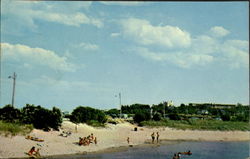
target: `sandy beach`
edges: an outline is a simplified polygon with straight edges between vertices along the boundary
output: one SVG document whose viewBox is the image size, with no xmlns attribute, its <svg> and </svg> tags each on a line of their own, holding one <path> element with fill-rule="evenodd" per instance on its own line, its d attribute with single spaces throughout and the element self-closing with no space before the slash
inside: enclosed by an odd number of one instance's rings
<svg viewBox="0 0 250 159">
<path fill-rule="evenodd" d="M 111 148 L 124 147 L 131 145 L 140 145 L 145 144 L 151 145 L 151 134 L 154 132 L 159 132 L 160 135 L 159 140 L 187 140 L 210 141 L 250 141 L 250 131 L 206 131 L 178 130 L 166 127 L 154 128 L 137 127 L 137 131 L 133 131 L 136 126 L 129 123 L 123 123 L 114 125 L 109 123 L 105 128 L 94 128 L 85 124 L 79 124 L 76 132 L 76 125 L 68 121 L 64 121 L 60 131 L 55 131 L 45 132 L 41 130 L 34 129 L 29 135 L 44 140 L 44 142 L 38 142 L 26 139 L 25 140 L 25 136 L 17 135 L 18 136 L 8 137 L 0 136 L 0 158 L 20 158 L 29 157 L 24 153 L 29 151 L 32 146 L 34 146 L 41 149 L 39 153 L 43 156 L 63 155 L 76 154 L 81 154 L 93 152 L 98 152 L 107 150 Z M 79 137 L 85 137 L 91 134 L 92 132 L 96 138 L 97 136 L 97 144 L 93 143 L 88 146 L 78 146 Z M 65 137 L 59 136 L 64 131 L 72 132 L 71 136 Z M 130 139 L 130 143 L 128 144 L 127 140 L 128 136 Z"/>
</svg>

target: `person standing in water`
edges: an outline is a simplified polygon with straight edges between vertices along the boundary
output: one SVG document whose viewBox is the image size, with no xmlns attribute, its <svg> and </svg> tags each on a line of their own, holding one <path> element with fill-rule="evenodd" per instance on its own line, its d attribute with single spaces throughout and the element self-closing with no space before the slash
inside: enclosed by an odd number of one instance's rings
<svg viewBox="0 0 250 159">
<path fill-rule="evenodd" d="M 158 132 L 157 133 L 157 134 L 156 138 L 157 136 L 156 140 L 157 138 L 157 142 L 158 144 L 159 136 L 160 136 Z"/>
<path fill-rule="evenodd" d="M 154 131 L 151 135 L 152 139 L 152 143 L 154 143 L 155 137 Z"/>
</svg>

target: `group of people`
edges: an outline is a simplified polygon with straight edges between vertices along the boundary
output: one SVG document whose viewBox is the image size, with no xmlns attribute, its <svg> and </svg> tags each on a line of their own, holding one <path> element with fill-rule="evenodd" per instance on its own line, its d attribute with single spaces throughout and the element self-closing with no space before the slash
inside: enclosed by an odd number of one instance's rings
<svg viewBox="0 0 250 159">
<path fill-rule="evenodd" d="M 154 131 L 151 135 L 152 141 L 153 144 L 155 140 L 155 136 L 156 138 L 157 144 L 159 141 L 159 135 L 160 137 L 159 132 L 156 132 L 156 136 L 155 134 Z"/>
<path fill-rule="evenodd" d="M 82 146 L 80 145 L 87 146 L 91 143 L 93 143 L 97 144 L 97 139 L 98 138 L 94 137 L 93 133 L 90 133 L 92 134 L 86 137 L 81 138 L 80 136 L 79 141 L 79 145 Z"/>
<path fill-rule="evenodd" d="M 40 149 L 39 147 L 36 151 L 34 146 L 29 150 L 28 155 L 34 157 L 41 157 L 40 152 L 39 153 Z"/>
<path fill-rule="evenodd" d="M 190 150 L 186 152 L 181 152 L 175 153 L 172 159 L 180 159 L 181 157 L 181 155 L 192 155 L 192 152 Z"/>
</svg>

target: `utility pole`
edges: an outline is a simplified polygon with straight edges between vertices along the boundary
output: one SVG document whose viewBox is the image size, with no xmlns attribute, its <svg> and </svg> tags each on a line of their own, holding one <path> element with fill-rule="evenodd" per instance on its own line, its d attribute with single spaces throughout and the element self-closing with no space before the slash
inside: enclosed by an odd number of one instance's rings
<svg viewBox="0 0 250 159">
<path fill-rule="evenodd" d="M 121 93 L 119 93 L 119 97 L 120 109 L 120 118 L 122 118 L 122 111 L 121 98 Z"/>
<path fill-rule="evenodd" d="M 12 98 L 12 107 L 14 107 L 14 102 L 15 90 L 16 78 L 17 76 L 15 72 L 14 72 L 13 76 L 9 76 L 8 78 L 12 78 L 13 80 L 13 85 Z"/>
</svg>

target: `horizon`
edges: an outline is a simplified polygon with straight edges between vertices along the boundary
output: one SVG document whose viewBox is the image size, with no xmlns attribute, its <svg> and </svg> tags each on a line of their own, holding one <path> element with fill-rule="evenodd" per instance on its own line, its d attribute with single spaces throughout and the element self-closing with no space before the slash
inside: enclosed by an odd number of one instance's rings
<svg viewBox="0 0 250 159">
<path fill-rule="evenodd" d="M 13 79 L 7 78 L 15 73 L 17 74 L 16 83 L 15 102 L 14 106 L 21 108 L 28 104 L 40 105 L 47 108 L 55 106 L 65 111 L 71 111 L 78 106 L 89 106 L 99 109 L 110 109 L 115 108 L 119 109 L 120 105 L 118 94 L 121 93 L 121 105 L 129 105 L 137 103 L 152 105 L 166 101 L 173 101 L 174 105 L 193 103 L 220 103 L 249 105 L 249 2 L 139 2 L 67 1 L 13 1 L 1 0 L 1 40 L 0 107 L 11 103 L 12 95 Z"/>
</svg>

